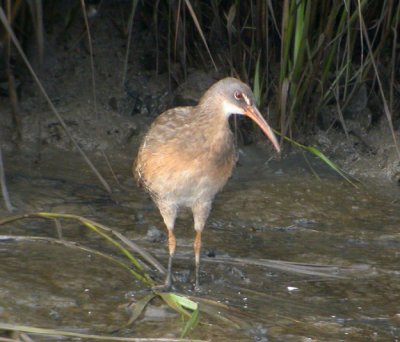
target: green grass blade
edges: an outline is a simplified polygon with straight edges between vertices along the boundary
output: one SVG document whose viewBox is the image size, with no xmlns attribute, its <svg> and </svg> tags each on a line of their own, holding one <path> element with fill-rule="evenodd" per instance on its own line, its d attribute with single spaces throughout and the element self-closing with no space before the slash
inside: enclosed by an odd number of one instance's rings
<svg viewBox="0 0 400 342">
<path fill-rule="evenodd" d="M 262 103 L 262 84 L 260 72 L 260 67 L 261 51 L 258 56 L 255 68 L 254 80 L 253 89 L 253 93 L 255 97 L 256 103 L 258 107 L 261 107 Z"/>
<path fill-rule="evenodd" d="M 182 338 L 186 337 L 198 324 L 199 322 L 199 309 L 197 309 L 193 311 L 190 318 L 185 325 L 185 326 L 182 332 L 181 337 Z"/>
<path fill-rule="evenodd" d="M 155 293 L 151 293 L 142 298 L 134 304 L 131 315 L 126 325 L 128 326 L 130 325 L 137 320 L 148 304 L 156 295 Z"/>
<path fill-rule="evenodd" d="M 129 265 L 113 257 L 97 251 L 90 249 L 91 252 L 105 257 L 131 272 L 136 278 L 147 285 L 154 286 L 154 281 L 144 272 L 142 267 L 129 251 L 125 249 L 122 245 L 108 234 L 115 233 L 112 229 L 92 221 L 76 215 L 68 214 L 62 214 L 43 212 L 37 212 L 39 213 L 24 214 L 0 220 L 0 225 L 12 222 L 20 219 L 29 218 L 43 218 L 52 220 L 59 219 L 72 219 L 80 222 L 101 236 L 124 253 L 132 263 Z M 195 328 L 199 321 L 199 308 L 198 303 L 184 296 L 172 293 L 166 293 L 154 291 L 141 299 L 137 302 L 133 309 L 132 314 L 127 324 L 128 325 L 132 324 L 140 315 L 148 304 L 155 296 L 159 296 L 164 302 L 177 312 L 188 318 L 182 332 L 182 336 L 186 336 L 189 332 Z M 90 250 L 85 246 L 78 246 L 68 241 L 50 238 L 37 238 L 38 240 L 53 241 L 57 242 L 66 246 L 72 246 L 83 250 Z M 131 268 L 133 264 L 140 272 L 140 273 Z M 34 331 L 26 331 L 23 329 L 15 329 L 26 332 L 34 332 Z M 39 332 L 35 330 L 35 333 L 41 333 L 46 334 L 46 332 Z M 30 237 L 30 239 L 35 240 L 35 237 Z M 65 333 L 61 331 L 61 336 Z M 50 336 L 53 333 L 49 332 Z"/>
<path fill-rule="evenodd" d="M 122 337 L 106 335 L 100 335 L 88 334 L 52 329 L 41 328 L 29 326 L 13 324 L 4 323 L 0 322 L 0 329 L 3 330 L 8 331 L 23 332 L 33 334 L 41 334 L 47 336 L 59 336 L 74 338 L 95 340 L 108 341 L 115 341 L 138 342 L 151 341 L 158 342 L 156 341 L 169 342 L 177 342 L 181 340 L 174 338 L 153 338 L 127 337 Z M 201 342 L 204 340 L 190 340 L 193 342 Z M 52 340 L 55 341 L 54 337 Z"/>
<path fill-rule="evenodd" d="M 185 316 L 189 318 L 191 317 L 191 313 L 184 308 L 179 302 L 176 297 L 178 296 L 172 293 L 156 292 L 154 292 L 158 295 L 173 309 L 184 316 Z"/>
<path fill-rule="evenodd" d="M 204 34 L 202 30 L 199 22 L 192 6 L 189 0 L 185 0 L 186 5 L 188 9 L 199 34 L 203 42 L 209 56 L 216 71 L 218 71 L 218 68 L 212 56 L 211 52 L 209 48 Z"/>
<path fill-rule="evenodd" d="M 296 15 L 296 27 L 294 35 L 294 47 L 293 54 L 294 52 L 293 59 L 293 63 L 295 67 L 298 65 L 298 60 L 300 52 L 301 53 L 303 36 L 304 26 L 304 15 L 305 7 L 304 0 L 300 0 L 300 3 L 297 8 Z"/>
<path fill-rule="evenodd" d="M 196 327 L 199 321 L 199 308 L 198 304 L 187 297 L 183 296 L 173 293 L 165 293 L 161 292 L 157 293 L 168 305 L 176 311 L 180 313 L 184 316 L 189 318 L 184 327 L 181 336 L 183 338 L 192 330 Z M 188 310 L 192 310 L 191 314 Z"/>
<path fill-rule="evenodd" d="M 198 309 L 198 303 L 195 302 L 188 298 L 184 296 L 178 295 L 174 293 L 170 293 L 171 298 L 185 308 L 193 311 Z"/>
<path fill-rule="evenodd" d="M 296 146 L 313 154 L 323 161 L 326 164 L 334 171 L 340 175 L 343 178 L 350 184 L 356 188 L 358 188 L 358 186 L 347 176 L 343 170 L 332 161 L 324 154 L 316 148 L 314 147 L 310 147 L 299 143 L 285 136 L 284 139 L 285 140 Z M 281 136 L 281 134 L 277 131 L 273 129 L 273 130 L 277 135 Z"/>
<path fill-rule="evenodd" d="M 342 170 L 332 161 L 325 155 L 320 151 L 314 147 L 306 147 L 307 150 L 315 155 L 319 158 L 325 163 L 333 170 L 336 172 L 348 182 L 356 188 L 358 188 L 358 186 L 348 178 Z"/>
<path fill-rule="evenodd" d="M 40 212 L 35 215 L 40 217 L 49 218 L 62 218 L 75 219 L 79 221 L 87 227 L 95 232 L 101 236 L 117 248 L 130 260 L 132 264 L 139 272 L 131 269 L 132 272 L 138 280 L 149 286 L 154 286 L 154 282 L 147 273 L 144 272 L 143 268 L 135 257 L 125 248 L 117 241 L 111 237 L 107 234 L 101 231 L 95 222 L 78 216 L 77 215 L 65 214 L 50 213 L 44 212 Z"/>
</svg>

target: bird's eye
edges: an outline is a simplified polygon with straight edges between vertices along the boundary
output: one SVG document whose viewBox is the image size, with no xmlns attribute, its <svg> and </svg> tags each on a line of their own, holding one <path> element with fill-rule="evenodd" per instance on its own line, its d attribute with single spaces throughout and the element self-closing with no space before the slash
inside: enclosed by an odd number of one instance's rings
<svg viewBox="0 0 400 342">
<path fill-rule="evenodd" d="M 234 97 L 235 99 L 241 101 L 239 100 L 243 100 L 243 94 L 239 91 L 235 91 L 234 93 Z"/>
</svg>

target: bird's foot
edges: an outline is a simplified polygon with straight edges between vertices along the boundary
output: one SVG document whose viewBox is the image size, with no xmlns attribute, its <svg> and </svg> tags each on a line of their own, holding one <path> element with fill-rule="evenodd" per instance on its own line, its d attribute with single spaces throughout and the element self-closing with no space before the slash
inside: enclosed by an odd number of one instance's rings
<svg viewBox="0 0 400 342">
<path fill-rule="evenodd" d="M 174 289 L 172 285 L 172 282 L 170 277 L 167 277 L 167 278 L 164 284 L 156 285 L 152 287 L 152 290 L 156 292 L 168 292 Z"/>
<path fill-rule="evenodd" d="M 197 293 L 202 293 L 203 291 L 203 287 L 199 286 L 196 286 L 196 284 L 193 288 L 193 290 Z"/>
<path fill-rule="evenodd" d="M 198 281 L 196 281 L 194 285 L 193 283 L 193 290 L 196 292 L 200 293 L 204 291 L 204 288 L 200 285 Z"/>
<path fill-rule="evenodd" d="M 165 284 L 159 284 L 161 285 L 156 285 L 152 287 L 152 290 L 155 292 L 167 292 L 171 291 L 172 287 L 171 285 Z"/>
</svg>

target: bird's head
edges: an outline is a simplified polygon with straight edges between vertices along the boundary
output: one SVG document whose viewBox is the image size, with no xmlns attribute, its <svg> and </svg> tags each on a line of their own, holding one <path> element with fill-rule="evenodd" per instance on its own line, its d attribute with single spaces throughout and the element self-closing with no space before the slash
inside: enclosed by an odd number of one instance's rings
<svg viewBox="0 0 400 342">
<path fill-rule="evenodd" d="M 228 118 L 231 114 L 245 115 L 254 121 L 262 130 L 270 140 L 277 151 L 280 152 L 280 147 L 275 135 L 270 127 L 259 111 L 256 105 L 254 96 L 249 86 L 235 78 L 228 77 L 217 82 L 207 90 L 201 100 L 213 98 L 214 106 L 220 107 L 220 112 Z"/>
</svg>

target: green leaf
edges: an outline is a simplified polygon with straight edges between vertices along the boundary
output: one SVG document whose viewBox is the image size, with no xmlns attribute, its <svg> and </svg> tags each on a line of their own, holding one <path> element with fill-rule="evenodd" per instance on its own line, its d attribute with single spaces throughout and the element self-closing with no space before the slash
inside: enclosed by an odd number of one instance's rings
<svg viewBox="0 0 400 342">
<path fill-rule="evenodd" d="M 172 293 L 170 293 L 171 298 L 172 298 L 178 303 L 185 308 L 193 311 L 198 309 L 198 304 L 187 297 L 179 295 Z"/>
<path fill-rule="evenodd" d="M 160 296 L 166 303 L 168 305 L 174 310 L 183 315 L 190 318 L 191 317 L 191 313 L 184 308 L 176 299 L 176 295 L 172 294 L 174 293 L 169 293 L 157 292 L 156 294 Z"/>
<path fill-rule="evenodd" d="M 284 139 L 285 140 L 296 146 L 309 152 L 315 155 L 319 158 L 326 164 L 334 171 L 340 175 L 343 178 L 350 184 L 356 188 L 358 188 L 357 184 L 356 184 L 346 175 L 344 171 L 319 150 L 317 148 L 313 147 L 306 146 L 295 141 L 285 136 Z M 281 136 L 281 134 L 277 131 L 273 129 L 273 130 L 277 135 Z"/>
<path fill-rule="evenodd" d="M 128 322 L 127 321 L 127 325 L 131 325 L 134 321 L 136 321 L 146 307 L 147 305 L 156 295 L 155 293 L 151 293 L 142 298 L 134 304 L 133 310 Z"/>
<path fill-rule="evenodd" d="M 184 296 L 178 295 L 174 293 L 169 293 L 157 292 L 156 294 L 160 296 L 171 308 L 185 316 L 189 318 L 184 327 L 181 336 L 181 338 L 185 337 L 190 331 L 196 327 L 199 321 L 199 308 L 197 303 L 188 298 Z M 191 314 L 188 310 L 192 310 Z"/>
<path fill-rule="evenodd" d="M 255 97 L 257 106 L 260 107 L 261 107 L 262 103 L 261 104 L 262 94 L 262 88 L 260 72 L 260 63 L 261 53 L 259 53 L 256 64 L 254 77 L 253 92 L 253 93 Z"/>
<path fill-rule="evenodd" d="M 186 337 L 190 332 L 192 330 L 198 325 L 199 321 L 199 309 L 197 309 L 193 311 L 190 318 L 185 325 L 185 326 L 182 332 L 181 337 L 182 338 Z"/>
</svg>

